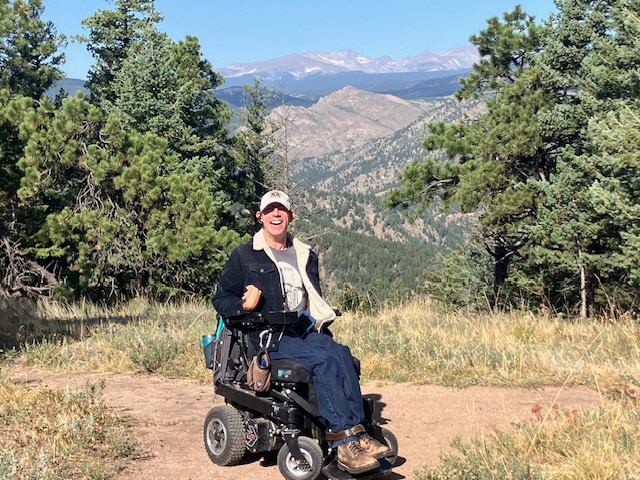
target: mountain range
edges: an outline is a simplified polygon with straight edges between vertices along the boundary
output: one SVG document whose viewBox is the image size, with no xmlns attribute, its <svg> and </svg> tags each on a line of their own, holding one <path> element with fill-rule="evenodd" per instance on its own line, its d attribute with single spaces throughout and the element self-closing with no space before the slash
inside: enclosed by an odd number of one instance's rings
<svg viewBox="0 0 640 480">
<path fill-rule="evenodd" d="M 470 71 L 474 63 L 478 61 L 479 55 L 474 46 L 467 45 L 438 54 L 426 51 L 418 55 L 405 57 L 400 60 L 394 60 L 389 57 L 371 58 L 350 50 L 324 53 L 312 52 L 293 54 L 267 61 L 229 65 L 219 70 L 226 82 L 217 90 L 217 95 L 234 107 L 242 105 L 242 85 L 253 84 L 255 78 L 259 78 L 264 86 L 282 93 L 288 105 L 309 106 L 322 97 L 348 86 L 354 87 L 368 92 L 389 94 L 405 99 L 429 98 L 452 94 L 459 86 L 459 79 Z"/>
<path fill-rule="evenodd" d="M 374 93 L 390 94 L 400 98 L 409 100 L 450 95 L 459 87 L 459 79 L 468 74 L 474 64 L 480 58 L 477 50 L 470 44 L 438 53 L 426 51 L 414 56 L 407 56 L 397 61 L 387 56 L 376 58 L 369 57 L 347 49 L 336 52 L 317 52 L 297 53 L 266 61 L 232 64 L 218 70 L 224 78 L 224 84 L 217 89 L 216 94 L 234 109 L 243 106 L 243 85 L 253 85 L 255 78 L 259 78 L 264 86 L 280 93 L 278 102 L 289 105 L 310 106 L 323 97 L 348 86 Z M 53 98 L 62 87 L 71 95 L 80 90 L 87 94 L 84 81 L 79 79 L 66 78 L 55 84 L 46 94 Z"/>
<path fill-rule="evenodd" d="M 293 54 L 271 60 L 258 62 L 231 64 L 219 70 L 230 84 L 235 83 L 236 79 L 248 76 L 258 76 L 266 80 L 278 80 L 284 78 L 302 79 L 311 75 L 331 75 L 348 72 L 361 72 L 369 74 L 375 74 L 431 72 L 453 71 L 471 68 L 474 63 L 479 59 L 477 49 L 469 44 L 440 54 L 426 51 L 414 56 L 407 56 L 398 61 L 386 56 L 375 58 L 369 57 L 348 49 L 328 53 L 312 52 Z"/>
</svg>

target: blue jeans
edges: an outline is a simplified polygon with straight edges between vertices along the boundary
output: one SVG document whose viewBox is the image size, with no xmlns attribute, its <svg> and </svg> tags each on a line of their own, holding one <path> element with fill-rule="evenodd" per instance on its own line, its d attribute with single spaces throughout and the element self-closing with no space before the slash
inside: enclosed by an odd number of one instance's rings
<svg viewBox="0 0 640 480">
<path fill-rule="evenodd" d="M 280 340 L 277 351 L 270 352 L 270 358 L 275 359 L 288 359 L 293 360 L 300 364 L 311 374 L 315 388 L 318 406 L 321 416 L 327 420 L 332 431 L 337 432 L 350 428 L 364 421 L 364 413 L 359 380 L 349 348 L 334 341 L 330 336 L 313 331 L 304 337 L 285 336 Z"/>
</svg>

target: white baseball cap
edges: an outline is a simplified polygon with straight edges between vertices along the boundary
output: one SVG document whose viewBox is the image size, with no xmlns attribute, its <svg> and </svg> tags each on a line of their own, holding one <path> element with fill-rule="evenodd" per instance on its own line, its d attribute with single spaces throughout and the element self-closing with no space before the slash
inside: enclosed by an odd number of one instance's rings
<svg viewBox="0 0 640 480">
<path fill-rule="evenodd" d="M 272 190 L 263 195 L 261 199 L 260 206 L 260 212 L 264 211 L 269 205 L 276 203 L 281 205 L 289 211 L 291 210 L 291 204 L 290 197 L 286 193 L 279 190 Z"/>
</svg>

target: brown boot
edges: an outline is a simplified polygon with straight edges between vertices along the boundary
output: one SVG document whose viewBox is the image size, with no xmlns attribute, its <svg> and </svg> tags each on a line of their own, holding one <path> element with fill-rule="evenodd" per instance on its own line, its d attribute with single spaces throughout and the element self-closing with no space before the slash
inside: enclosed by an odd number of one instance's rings
<svg viewBox="0 0 640 480">
<path fill-rule="evenodd" d="M 367 434 L 363 434 L 359 439 L 359 441 L 361 448 L 374 458 L 379 459 L 392 455 L 393 452 L 390 447 L 384 444 Z"/>
<path fill-rule="evenodd" d="M 339 445 L 337 448 L 338 467 L 342 470 L 346 471 L 352 474 L 357 474 L 369 471 L 378 468 L 380 465 L 378 460 L 369 455 L 360 445 L 359 441 L 352 441 L 347 443 Z"/>
</svg>

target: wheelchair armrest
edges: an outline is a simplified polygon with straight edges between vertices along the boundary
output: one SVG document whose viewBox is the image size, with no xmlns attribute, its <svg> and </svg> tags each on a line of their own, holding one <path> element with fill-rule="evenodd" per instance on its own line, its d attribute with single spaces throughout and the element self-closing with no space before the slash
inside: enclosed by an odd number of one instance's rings
<svg viewBox="0 0 640 480">
<path fill-rule="evenodd" d="M 268 325 L 280 326 L 283 325 L 295 325 L 299 323 L 299 319 L 297 311 L 278 311 L 276 312 L 269 312 L 266 316 Z"/>
<path fill-rule="evenodd" d="M 245 312 L 244 314 L 228 317 L 223 317 L 224 323 L 230 328 L 237 328 L 241 329 L 250 328 L 255 328 L 266 325 L 266 321 L 263 316 L 260 312 Z"/>
<path fill-rule="evenodd" d="M 281 326 L 298 324 L 299 320 L 298 315 L 296 311 L 278 311 L 265 314 L 258 312 L 246 312 L 240 315 L 231 317 L 223 318 L 223 322 L 231 328 L 265 328 L 269 326 Z"/>
</svg>

